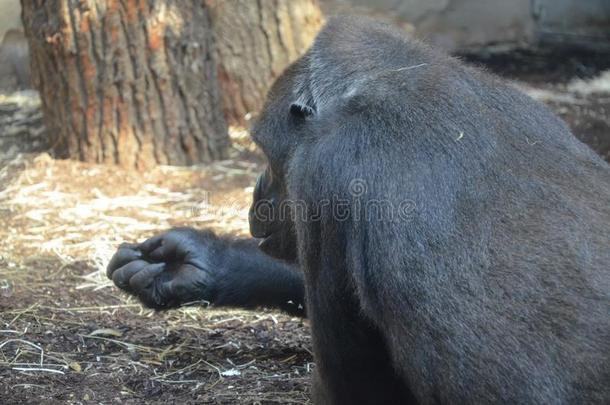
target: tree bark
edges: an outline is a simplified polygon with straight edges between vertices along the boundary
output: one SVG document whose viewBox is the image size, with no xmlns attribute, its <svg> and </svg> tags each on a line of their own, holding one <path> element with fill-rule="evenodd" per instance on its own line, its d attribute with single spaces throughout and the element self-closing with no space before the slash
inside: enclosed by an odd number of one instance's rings
<svg viewBox="0 0 610 405">
<path fill-rule="evenodd" d="M 286 66 L 304 52 L 314 38 L 323 18 L 315 0 L 22 0 L 24 26 L 30 43 L 33 85 L 40 91 L 46 121 L 57 157 L 79 158 L 83 161 L 113 163 L 140 168 L 156 164 L 182 165 L 209 161 L 225 157 L 229 142 L 226 129 L 227 122 L 244 126 L 249 117 L 261 108 L 270 85 Z"/>
<path fill-rule="evenodd" d="M 209 5 L 202 1 L 158 0 L 22 0 L 24 26 L 30 42 L 32 65 L 32 81 L 41 94 L 46 122 L 59 157 L 79 158 L 84 161 L 114 163 L 139 168 L 157 164 L 183 165 L 223 158 L 229 144 L 218 83 Z"/>
<path fill-rule="evenodd" d="M 225 118 L 232 124 L 244 125 L 251 115 L 261 109 L 268 89 L 288 64 L 298 58 L 310 45 L 319 29 L 322 22 L 322 16 L 316 0 L 206 0 L 210 8 L 216 38 L 217 68 L 222 95 Z"/>
</svg>

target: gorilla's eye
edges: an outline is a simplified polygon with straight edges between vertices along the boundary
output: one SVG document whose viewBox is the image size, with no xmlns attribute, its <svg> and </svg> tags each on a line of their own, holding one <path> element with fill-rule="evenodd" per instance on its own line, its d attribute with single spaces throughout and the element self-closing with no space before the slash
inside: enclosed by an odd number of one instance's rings
<svg viewBox="0 0 610 405">
<path fill-rule="evenodd" d="M 314 109 L 304 104 L 296 103 L 292 103 L 290 107 L 290 111 L 291 115 L 295 117 L 300 119 L 304 119 L 313 115 L 314 113 Z"/>
</svg>

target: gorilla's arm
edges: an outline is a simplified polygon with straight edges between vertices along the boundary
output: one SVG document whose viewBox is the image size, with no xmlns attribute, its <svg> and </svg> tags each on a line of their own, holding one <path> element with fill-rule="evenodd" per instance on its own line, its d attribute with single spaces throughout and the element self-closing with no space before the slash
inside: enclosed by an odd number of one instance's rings
<svg viewBox="0 0 610 405">
<path fill-rule="evenodd" d="M 278 308 L 290 314 L 305 317 L 303 276 L 295 266 L 268 256 L 259 250 L 255 239 L 237 239 L 221 238 L 208 231 L 198 231 L 188 228 L 174 229 L 138 244 L 122 244 L 108 265 L 107 274 L 118 287 L 138 297 L 146 306 L 157 309 L 168 309 L 195 302 L 208 302 L 214 306 L 237 307 L 251 309 L 258 307 Z"/>
</svg>

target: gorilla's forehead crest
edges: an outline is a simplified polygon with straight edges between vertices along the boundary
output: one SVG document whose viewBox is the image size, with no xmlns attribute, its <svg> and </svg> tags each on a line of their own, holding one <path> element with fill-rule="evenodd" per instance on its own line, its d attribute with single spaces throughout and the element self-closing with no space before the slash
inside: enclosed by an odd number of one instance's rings
<svg viewBox="0 0 610 405">
<path fill-rule="evenodd" d="M 316 110 L 322 112 L 335 101 L 355 96 L 369 87 L 372 82 L 377 82 L 386 75 L 405 74 L 414 69 L 425 67 L 440 56 L 422 44 L 412 39 L 388 25 L 362 17 L 335 17 L 330 19 L 318 35 L 312 46 L 299 62 L 299 68 L 296 74 L 293 91 L 295 102 L 310 106 Z M 370 46 L 373 42 L 384 46 Z"/>
</svg>

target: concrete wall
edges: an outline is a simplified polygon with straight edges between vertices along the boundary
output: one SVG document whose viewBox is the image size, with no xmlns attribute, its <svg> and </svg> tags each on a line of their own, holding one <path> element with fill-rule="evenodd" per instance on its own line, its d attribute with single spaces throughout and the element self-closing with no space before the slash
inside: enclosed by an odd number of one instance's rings
<svg viewBox="0 0 610 405">
<path fill-rule="evenodd" d="M 417 35 L 424 38 L 427 42 L 446 49 L 452 50 L 466 46 L 475 47 L 491 43 L 524 43 L 530 41 L 533 36 L 534 26 L 530 11 L 530 0 L 352 0 L 348 0 L 352 3 L 372 8 L 376 13 L 385 14 L 390 18 L 409 22 L 415 27 Z"/>
<path fill-rule="evenodd" d="M 428 42 L 451 51 L 474 49 L 491 45 L 503 48 L 510 48 L 536 45 L 541 40 L 559 43 L 561 42 L 592 45 L 601 47 L 610 46 L 610 0 L 320 0 L 324 8 L 330 13 L 354 12 L 382 16 L 392 21 L 411 25 L 416 35 L 423 38 Z"/>
<path fill-rule="evenodd" d="M 532 11 L 536 24 L 536 33 L 538 38 L 547 42 L 562 42 L 571 43 L 577 46 L 610 48 L 610 0 L 532 0 Z"/>
<path fill-rule="evenodd" d="M 0 42 L 3 37 L 6 31 L 12 28 L 21 28 L 21 14 L 20 0 L 0 0 Z"/>
</svg>

